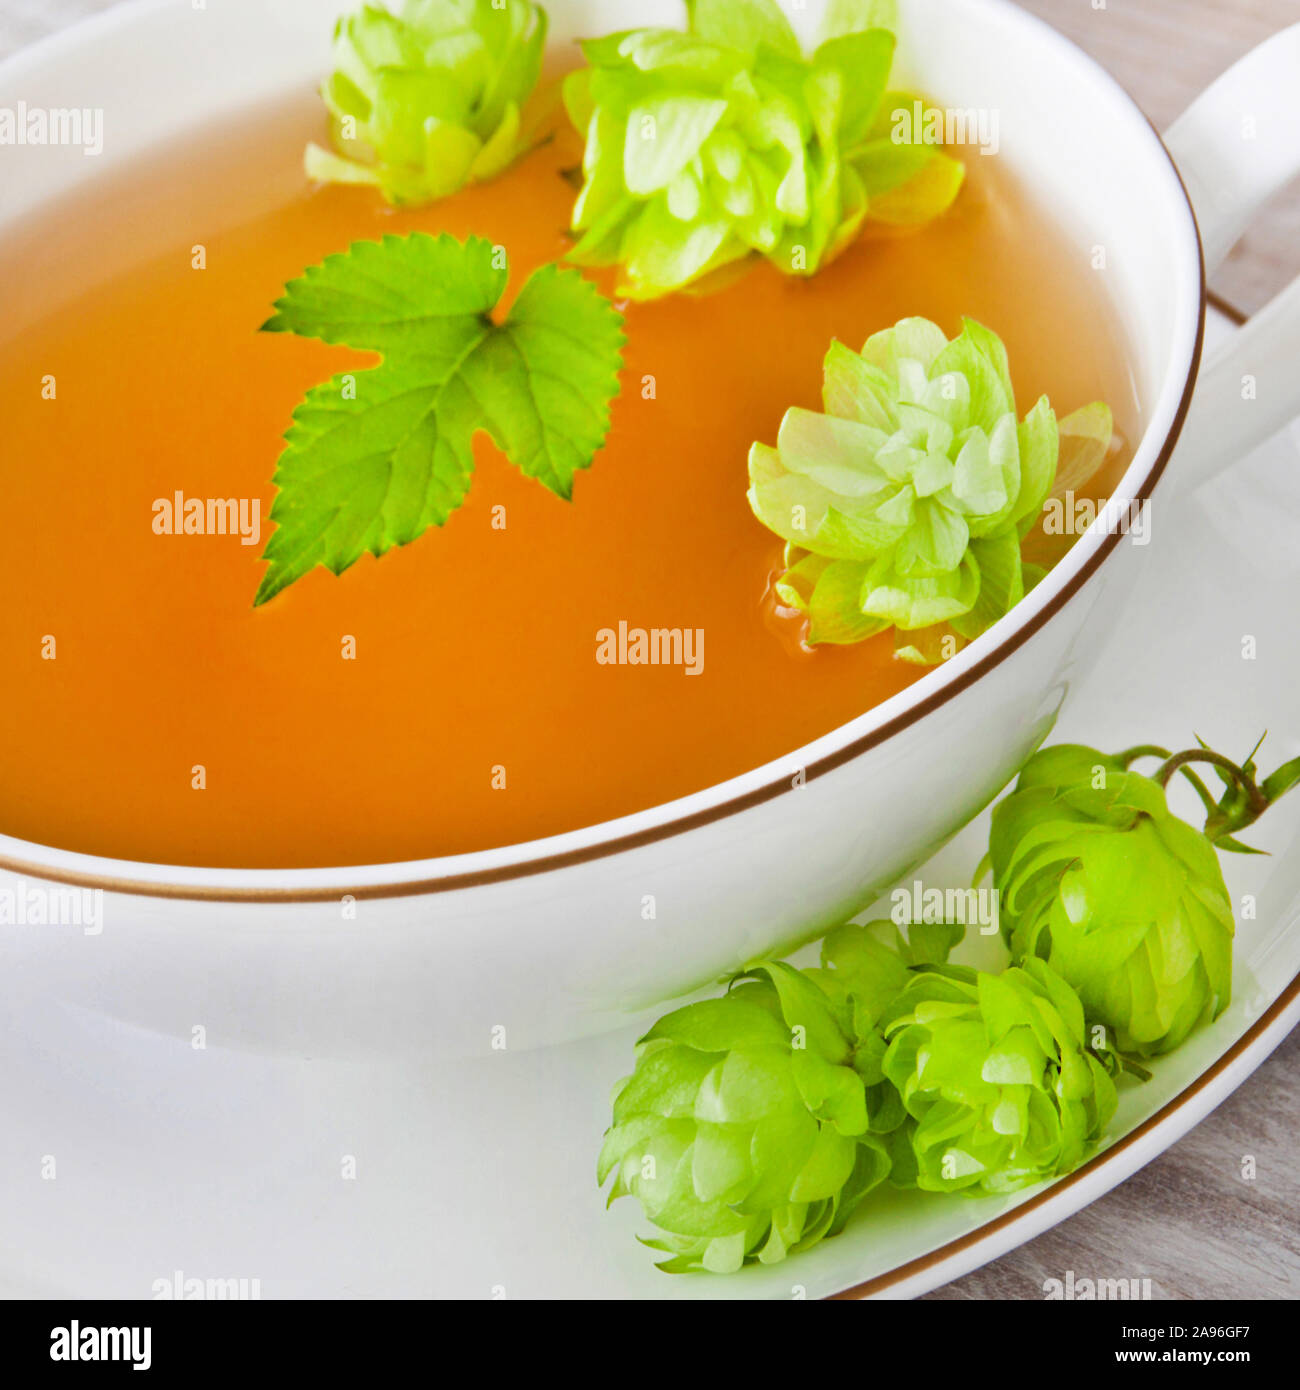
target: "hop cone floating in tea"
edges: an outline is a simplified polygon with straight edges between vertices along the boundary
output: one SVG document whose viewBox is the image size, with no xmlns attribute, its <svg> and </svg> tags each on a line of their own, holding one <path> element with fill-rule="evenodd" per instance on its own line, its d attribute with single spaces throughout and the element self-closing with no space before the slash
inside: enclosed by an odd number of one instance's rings
<svg viewBox="0 0 1300 1390">
<path fill-rule="evenodd" d="M 609 1201 L 631 1193 L 662 1234 L 646 1243 L 669 1256 L 659 1267 L 671 1272 L 731 1272 L 750 1262 L 774 1263 L 839 1232 L 862 1197 L 885 1177 L 889 1163 L 878 1132 L 901 1122 L 902 1112 L 879 1070 L 884 1045 L 878 1033 L 857 1034 L 863 1008 L 828 970 L 803 971 L 775 962 L 750 971 L 725 997 L 693 1004 L 666 1015 L 639 1041 L 635 1071 L 615 1089 L 612 1126 L 606 1134 L 598 1165 L 599 1182 L 615 1177 Z"/>
<path fill-rule="evenodd" d="M 335 70 L 321 91 L 331 115 L 331 135 L 337 154 L 309 144 L 305 160 L 307 175 L 316 180 L 375 185 L 392 204 L 417 205 L 441 198 L 472 182 L 486 180 L 501 172 L 529 146 L 521 111 L 539 76 L 547 27 L 545 11 L 526 0 L 408 0 L 399 15 L 373 5 L 338 20 L 334 41 Z"/>
<path fill-rule="evenodd" d="M 1021 540 L 1038 520 L 1057 475 L 1060 434 L 1053 409 L 1045 396 L 1018 422 L 1006 351 L 997 335 L 970 318 L 953 341 L 926 318 L 909 318 L 869 338 L 860 354 L 834 341 L 824 363 L 824 413 L 792 407 L 782 421 L 775 449 L 756 442 L 749 457 L 750 504 L 758 519 L 787 542 L 786 569 L 776 587 L 782 602 L 807 615 L 811 643 L 854 643 L 893 627 L 898 656 L 921 663 L 952 654 L 957 639 L 970 640 L 1014 607 L 1035 577 L 1022 561 Z M 1111 433 L 1110 412 L 1098 403 L 1061 422 L 1072 443 L 1071 483 L 1078 486 L 1081 458 L 1093 469 L 1104 457 Z"/>
<path fill-rule="evenodd" d="M 621 266 L 620 293 L 642 300 L 680 289 L 712 271 L 758 252 L 787 274 L 812 275 L 848 245 L 868 217 L 898 223 L 926 221 L 947 209 L 961 185 L 963 166 L 892 122 L 885 90 L 895 42 L 887 28 L 832 33 L 809 60 L 775 0 L 688 0 L 689 30 L 643 29 L 588 41 L 582 45 L 590 66 L 567 77 L 564 98 L 572 121 L 585 138 L 584 181 L 572 218 L 580 239 L 569 256 L 576 264 Z"/>
<path fill-rule="evenodd" d="M 1118 1049 L 1150 1056 L 1176 1047 L 1201 1020 L 1218 1016 L 1230 1000 L 1234 915 L 1213 841 L 1169 809 L 1162 782 L 1127 769 L 1126 761 L 1086 747 L 1063 745 L 1043 750 L 1026 764 L 1012 793 L 993 812 L 989 860 L 1000 895 L 1002 927 L 1017 958 L 1043 957 L 1078 991 L 1090 1016 L 1109 1026 Z M 1227 848 L 1238 848 L 1229 832 L 1248 822 L 1235 815 L 1223 829 Z"/>
<path fill-rule="evenodd" d="M 883 1020 L 889 1044 L 882 1068 L 895 1087 L 912 1122 L 890 1137 L 894 1185 L 946 1192 L 964 1190 L 1004 1193 L 1075 1169 L 1114 1113 L 1117 1093 L 1107 1068 L 1087 1047 L 1083 1006 L 1075 992 L 1043 962 L 1034 958 L 997 976 L 951 965 L 916 971 Z"/>
</svg>

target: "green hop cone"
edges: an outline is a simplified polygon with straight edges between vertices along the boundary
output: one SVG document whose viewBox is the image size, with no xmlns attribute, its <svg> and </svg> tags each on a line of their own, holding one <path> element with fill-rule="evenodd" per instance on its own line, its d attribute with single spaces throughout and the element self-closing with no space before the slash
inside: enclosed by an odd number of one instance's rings
<svg viewBox="0 0 1300 1390">
<path fill-rule="evenodd" d="M 523 107 L 538 81 L 547 27 L 546 11 L 526 0 L 408 0 L 399 14 L 370 5 L 337 21 L 334 40 L 335 70 L 321 91 L 331 116 L 331 135 L 337 154 L 309 144 L 305 159 L 306 173 L 314 180 L 374 185 L 391 204 L 417 206 L 448 195 L 467 184 L 495 177 L 528 148 L 531 141 L 523 126 Z"/>
<path fill-rule="evenodd" d="M 776 587 L 782 602 L 807 616 L 811 643 L 855 643 L 894 627 L 896 655 L 919 664 L 939 660 L 1007 614 L 1036 579 L 1036 571 L 1022 560 L 1021 541 L 1038 521 L 1056 480 L 1062 440 L 1068 440 L 1071 486 L 1103 461 L 1111 432 L 1110 410 L 1098 403 L 1081 409 L 1060 425 L 1045 395 L 1019 422 L 1005 347 L 995 333 L 970 318 L 952 342 L 926 318 L 909 318 L 869 338 L 860 354 L 834 341 L 824 362 L 823 413 L 797 407 L 786 411 L 775 448 L 755 442 L 749 458 L 749 504 L 760 521 L 787 542 L 786 569 Z"/>
<path fill-rule="evenodd" d="M 1043 962 L 1033 958 L 998 975 L 950 965 L 915 971 L 883 1020 L 889 1044 L 882 1068 L 896 1088 L 911 1122 L 891 1135 L 892 1181 L 897 1186 L 944 1192 L 1006 1193 L 1070 1171 L 1079 1165 L 1114 1114 L 1117 1096 L 1109 1069 L 1087 1046 L 1083 1006 L 1074 991 Z"/>
<path fill-rule="evenodd" d="M 1043 958 L 1078 991 L 1090 1016 L 1110 1028 L 1116 1048 L 1148 1057 L 1175 1048 L 1202 1020 L 1217 1017 L 1230 1001 L 1234 917 L 1215 846 L 1205 834 L 1171 812 L 1161 783 L 1127 768 L 1126 761 L 1083 746 L 1061 745 L 1042 750 L 1024 766 L 1013 792 L 993 810 L 989 860 L 1000 896 L 1002 928 L 1017 959 Z"/>
<path fill-rule="evenodd" d="M 571 119 L 585 139 L 584 180 L 572 219 L 578 241 L 569 258 L 580 265 L 622 267 L 618 293 L 644 300 L 682 289 L 721 267 L 758 253 L 786 274 L 812 275 L 849 245 L 868 218 L 899 224 L 924 222 L 948 209 L 962 182 L 963 165 L 892 124 L 888 112 L 913 98 L 885 92 L 895 40 L 886 28 L 856 28 L 855 6 L 832 6 L 828 37 L 809 60 L 775 0 L 688 0 L 689 30 L 642 29 L 584 42 L 589 67 L 568 76 L 563 93 Z"/>
<path fill-rule="evenodd" d="M 615 1176 L 609 1200 L 633 1194 L 662 1235 L 645 1243 L 669 1256 L 659 1267 L 670 1272 L 731 1272 L 750 1262 L 774 1263 L 838 1233 L 864 1195 L 883 1180 L 889 1165 L 881 1133 L 903 1121 L 902 1109 L 882 1073 L 883 1039 L 870 1025 L 870 1009 L 881 1004 L 877 996 L 857 998 L 833 972 L 770 963 L 741 976 L 725 997 L 686 1006 L 665 1016 L 639 1041 L 635 1071 L 615 1089 L 612 1127 L 607 1131 L 597 1167 L 600 1184 Z"/>
</svg>

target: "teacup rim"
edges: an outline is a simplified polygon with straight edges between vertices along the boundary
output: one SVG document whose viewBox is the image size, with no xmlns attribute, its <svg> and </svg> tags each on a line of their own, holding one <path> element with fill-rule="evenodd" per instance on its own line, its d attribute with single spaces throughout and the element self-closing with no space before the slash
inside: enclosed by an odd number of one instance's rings
<svg viewBox="0 0 1300 1390">
<path fill-rule="evenodd" d="M 86 854 L 0 834 L 0 870 L 69 886 L 143 897 L 214 902 L 287 904 L 335 901 L 344 896 L 372 899 L 415 897 L 466 890 L 554 872 L 622 854 L 699 829 L 790 793 L 794 771 L 804 786 L 884 744 L 939 711 L 1028 642 L 1083 589 L 1125 537 L 1122 527 L 1106 524 L 1118 511 L 1148 502 L 1176 447 L 1194 395 L 1210 302 L 1200 228 L 1183 176 L 1157 128 L 1113 75 L 1065 35 L 1031 14 L 996 0 L 976 0 L 1048 36 L 1106 86 L 1148 131 L 1174 176 L 1195 242 L 1199 282 L 1194 334 L 1178 403 L 1151 462 L 1135 477 L 1141 455 L 1150 447 L 1157 420 L 1148 421 L 1127 469 L 1094 526 L 1019 605 L 955 657 L 894 696 L 784 756 L 668 802 L 544 838 L 425 859 L 302 868 L 219 868 L 131 860 Z M 169 0 L 140 0 L 67 29 L 1 63 L 0 71 L 47 56 L 54 59 L 114 25 L 145 21 L 167 9 Z M 1219 300 L 1216 307 L 1241 321 L 1236 311 Z"/>
</svg>

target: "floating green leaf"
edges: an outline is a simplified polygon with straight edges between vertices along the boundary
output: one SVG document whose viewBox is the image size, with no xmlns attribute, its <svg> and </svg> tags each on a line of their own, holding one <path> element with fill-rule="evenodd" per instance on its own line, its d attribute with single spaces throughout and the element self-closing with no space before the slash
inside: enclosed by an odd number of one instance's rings
<svg viewBox="0 0 1300 1390">
<path fill-rule="evenodd" d="M 319 564 L 339 575 L 367 552 L 378 556 L 444 522 L 465 499 L 473 467 L 472 437 L 483 429 L 520 470 L 567 500 L 576 472 L 587 467 L 606 437 L 621 358 L 621 317 L 579 273 L 547 265 L 530 276 L 501 324 L 490 318 L 508 279 L 504 255 L 485 240 L 413 235 L 353 244 L 290 283 L 265 329 L 383 353 L 381 365 L 315 386 L 296 410 L 275 477 L 279 492 L 269 516 L 278 524 L 262 555 L 269 565 L 254 602 L 262 604 Z"/>
</svg>

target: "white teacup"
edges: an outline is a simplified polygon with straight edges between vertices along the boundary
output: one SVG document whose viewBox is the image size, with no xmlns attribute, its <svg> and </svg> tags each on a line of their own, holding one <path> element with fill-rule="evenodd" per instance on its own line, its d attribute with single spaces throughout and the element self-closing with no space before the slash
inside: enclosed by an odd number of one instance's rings
<svg viewBox="0 0 1300 1390">
<path fill-rule="evenodd" d="M 1262 203 L 1300 168 L 1300 25 L 1274 38 L 1229 72 L 1161 139 L 1116 82 L 1062 36 L 1003 0 L 902 0 L 901 79 L 950 107 L 996 114 L 1000 158 L 1051 207 L 1081 256 L 1104 251 L 1105 279 L 1126 327 L 1146 430 L 1106 512 L 1035 591 L 984 636 L 908 690 L 787 758 L 673 803 L 587 829 L 509 848 L 413 863 L 285 872 L 209 870 L 109 861 L 0 837 L 0 890 L 52 884 L 103 890 L 101 927 L 0 927 L 0 973 L 12 990 L 86 1006 L 154 1030 L 186 1036 L 201 1021 L 213 1043 L 301 1055 L 485 1050 L 504 1039 L 512 1049 L 594 1032 L 702 986 L 764 954 L 781 953 L 852 914 L 928 855 L 994 796 L 1047 733 L 1076 675 L 1094 660 L 1124 592 L 1139 582 L 1136 550 L 1120 534 L 1133 505 L 1190 482 L 1252 446 L 1300 411 L 1300 280 L 1238 334 L 1196 379 L 1205 309 L 1202 252 L 1211 271 Z M 317 80 L 329 67 L 329 24 L 319 0 L 231 0 L 197 11 L 188 0 L 142 0 L 35 47 L 0 67 L 0 104 L 102 106 L 113 134 L 97 162 L 70 151 L 1 149 L 0 227 L 166 138 Z M 680 25 L 683 12 L 672 0 L 550 0 L 554 41 L 658 23 Z M 824 5 L 789 6 L 805 39 L 814 37 Z"/>
</svg>

